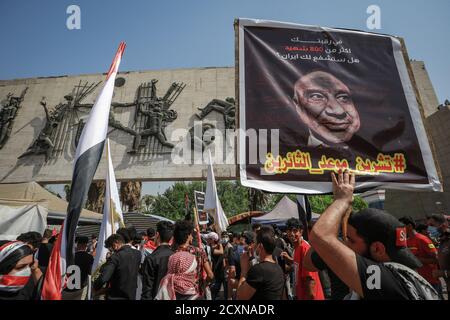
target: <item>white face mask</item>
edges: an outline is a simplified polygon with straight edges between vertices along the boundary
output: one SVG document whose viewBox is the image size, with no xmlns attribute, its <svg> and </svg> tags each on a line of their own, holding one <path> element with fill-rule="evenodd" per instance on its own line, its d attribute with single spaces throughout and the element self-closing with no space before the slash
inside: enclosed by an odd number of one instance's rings
<svg viewBox="0 0 450 320">
<path fill-rule="evenodd" d="M 8 274 L 12 276 L 25 277 L 30 277 L 31 275 L 31 268 L 28 266 L 14 273 L 13 273 Z"/>
</svg>

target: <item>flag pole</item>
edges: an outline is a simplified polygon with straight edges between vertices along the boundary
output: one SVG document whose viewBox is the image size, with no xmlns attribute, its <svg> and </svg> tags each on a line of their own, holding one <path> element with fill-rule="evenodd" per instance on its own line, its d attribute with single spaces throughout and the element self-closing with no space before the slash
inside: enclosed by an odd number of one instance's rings
<svg viewBox="0 0 450 320">
<path fill-rule="evenodd" d="M 194 209 L 194 221 L 197 231 L 197 235 L 198 247 L 201 248 L 201 241 L 200 230 L 198 214 L 197 208 L 194 205 L 193 211 Z"/>
<path fill-rule="evenodd" d="M 108 195 L 109 193 L 109 200 L 108 198 L 109 204 L 109 211 L 111 228 L 111 234 L 115 234 L 114 225 L 113 211 L 112 202 L 113 204 L 112 199 L 110 189 L 111 191 L 111 186 L 108 186 L 110 190 L 109 189 Z M 109 163 L 110 159 L 109 158 L 110 152 L 109 137 L 107 140 L 107 152 L 108 176 L 108 181 L 109 179 L 110 174 L 109 169 Z M 108 183 L 104 185 L 106 186 Z M 111 181 L 108 182 L 111 183 Z"/>
</svg>

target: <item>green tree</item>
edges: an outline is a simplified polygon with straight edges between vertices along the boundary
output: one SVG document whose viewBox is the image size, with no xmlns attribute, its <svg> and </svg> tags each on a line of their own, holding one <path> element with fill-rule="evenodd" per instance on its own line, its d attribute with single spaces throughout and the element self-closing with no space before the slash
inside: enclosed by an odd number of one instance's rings
<svg viewBox="0 0 450 320">
<path fill-rule="evenodd" d="M 189 200 L 189 211 L 192 215 L 194 203 L 194 191 L 205 191 L 205 183 L 199 182 L 192 182 L 188 183 L 180 182 L 176 182 L 175 184 L 166 190 L 163 194 L 159 194 L 153 198 L 153 202 L 150 208 L 144 208 L 144 212 L 152 214 L 164 216 L 174 220 L 183 219 L 186 213 L 185 204 L 185 196 L 187 193 Z M 247 188 L 243 187 L 238 181 L 217 181 L 217 189 L 218 195 L 225 213 L 229 216 L 235 215 L 244 211 L 248 211 L 249 205 L 247 194 Z"/>
<path fill-rule="evenodd" d="M 251 210 L 271 211 L 282 198 L 286 195 L 292 200 L 296 201 L 296 194 L 270 194 L 259 190 L 253 191 L 248 190 L 254 190 L 242 186 L 239 181 L 217 181 L 217 192 L 223 208 L 227 216 L 233 216 L 240 213 Z M 185 196 L 187 193 L 189 200 L 189 211 L 192 215 L 194 204 L 194 191 L 205 191 L 206 183 L 197 181 L 188 183 L 182 182 L 177 182 L 169 188 L 164 193 L 153 196 L 146 195 L 141 200 L 141 207 L 144 213 L 159 215 L 175 220 L 183 219 L 186 215 L 185 202 Z M 313 212 L 320 214 L 332 203 L 333 199 L 332 195 L 314 195 L 308 197 Z M 353 209 L 357 211 L 367 207 L 367 204 L 358 196 L 356 196 L 353 205 Z"/>
</svg>

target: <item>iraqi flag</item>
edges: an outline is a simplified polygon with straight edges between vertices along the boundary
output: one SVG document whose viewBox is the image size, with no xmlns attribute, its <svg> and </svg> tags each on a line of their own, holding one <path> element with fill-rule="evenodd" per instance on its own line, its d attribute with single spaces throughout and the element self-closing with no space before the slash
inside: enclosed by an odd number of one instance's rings
<svg viewBox="0 0 450 320">
<path fill-rule="evenodd" d="M 107 133 L 110 107 L 113 93 L 115 80 L 125 47 L 125 43 L 121 42 L 114 59 L 107 74 L 106 81 L 93 106 L 86 124 L 80 137 L 75 156 L 70 196 L 70 200 L 67 210 L 67 215 L 64 221 L 57 241 L 52 251 L 42 289 L 41 296 L 43 300 L 61 300 L 61 292 L 65 285 L 66 273 L 67 267 L 74 263 L 74 248 L 75 232 L 81 211 L 85 204 L 89 188 L 94 176 L 102 155 Z"/>
<path fill-rule="evenodd" d="M 124 227 L 123 217 L 117 185 L 111 157 L 109 139 L 107 139 L 107 150 L 106 150 L 108 166 L 106 178 L 105 195 L 105 199 L 103 207 L 103 218 L 100 230 L 96 251 L 96 253 L 91 273 L 95 276 L 102 264 L 106 262 L 106 257 L 108 249 L 104 247 L 105 240 L 110 236 L 116 232 L 119 227 Z"/>
</svg>

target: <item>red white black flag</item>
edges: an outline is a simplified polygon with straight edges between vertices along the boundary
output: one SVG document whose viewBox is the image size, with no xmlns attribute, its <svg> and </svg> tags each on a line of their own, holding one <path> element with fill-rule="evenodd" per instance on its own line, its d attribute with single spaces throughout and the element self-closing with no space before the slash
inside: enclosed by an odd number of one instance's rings
<svg viewBox="0 0 450 320">
<path fill-rule="evenodd" d="M 70 201 L 67 210 L 67 215 L 62 227 L 55 246 L 52 251 L 42 290 L 41 296 L 43 300 L 61 300 L 61 292 L 64 286 L 67 267 L 74 263 L 74 249 L 75 231 L 77 226 L 81 211 L 85 204 L 89 188 L 94 176 L 102 155 L 107 133 L 110 108 L 114 87 L 114 83 L 125 47 L 125 43 L 121 42 L 107 75 L 105 83 L 94 104 L 85 127 L 82 132 L 77 148 L 75 157 L 70 196 Z"/>
</svg>

